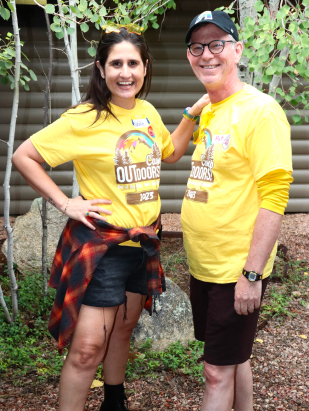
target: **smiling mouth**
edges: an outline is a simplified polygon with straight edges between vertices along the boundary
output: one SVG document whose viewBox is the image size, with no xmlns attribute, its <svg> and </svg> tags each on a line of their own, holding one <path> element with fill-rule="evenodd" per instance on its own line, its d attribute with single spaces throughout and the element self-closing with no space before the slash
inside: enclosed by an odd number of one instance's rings
<svg viewBox="0 0 309 411">
<path fill-rule="evenodd" d="M 206 69 L 214 69 L 220 66 L 219 64 L 217 65 L 205 65 L 201 66 L 201 68 Z"/>
<path fill-rule="evenodd" d="M 131 86 L 135 83 L 132 81 L 130 82 L 118 82 L 116 83 L 120 86 Z"/>
</svg>

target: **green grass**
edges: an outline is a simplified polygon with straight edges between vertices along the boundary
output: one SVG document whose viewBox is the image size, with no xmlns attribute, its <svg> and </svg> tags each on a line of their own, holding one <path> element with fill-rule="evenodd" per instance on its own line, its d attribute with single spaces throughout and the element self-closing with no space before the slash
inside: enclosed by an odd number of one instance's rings
<svg viewBox="0 0 309 411">
<path fill-rule="evenodd" d="M 286 315 L 294 315 L 290 309 L 290 304 L 293 299 L 293 291 L 306 292 L 309 286 L 309 276 L 307 276 L 303 273 L 308 272 L 308 263 L 303 260 L 291 261 L 285 262 L 282 258 L 279 263 L 275 264 L 274 272 L 271 275 L 271 280 L 276 282 L 274 283 L 270 283 L 269 290 L 270 302 L 267 304 L 263 303 L 261 309 L 261 313 L 268 316 L 278 316 L 282 317 Z M 307 300 L 302 299 L 300 303 L 302 306 L 308 304 L 308 297 Z"/>
</svg>

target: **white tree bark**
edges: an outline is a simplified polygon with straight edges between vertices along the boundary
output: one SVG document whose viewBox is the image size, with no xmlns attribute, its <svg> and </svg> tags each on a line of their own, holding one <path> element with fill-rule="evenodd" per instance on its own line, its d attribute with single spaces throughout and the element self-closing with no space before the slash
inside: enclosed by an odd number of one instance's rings
<svg viewBox="0 0 309 411">
<path fill-rule="evenodd" d="M 11 226 L 9 217 L 10 209 L 10 182 L 12 166 L 12 158 L 15 133 L 19 101 L 19 84 L 20 76 L 21 54 L 21 48 L 17 15 L 15 0 L 11 0 L 11 3 L 16 11 L 12 12 L 11 11 L 14 36 L 16 56 L 15 61 L 15 81 L 14 94 L 11 118 L 9 136 L 5 177 L 4 182 L 4 224 L 7 234 L 8 247 L 7 250 L 7 260 L 8 272 L 10 280 L 10 285 L 12 300 L 12 316 L 11 321 L 14 322 L 18 314 L 18 288 L 14 271 L 13 262 L 13 231 Z"/>
<path fill-rule="evenodd" d="M 3 292 L 0 284 L 0 303 L 4 311 L 6 319 L 9 323 L 13 321 L 12 320 L 8 310 L 3 296 Z"/>
<path fill-rule="evenodd" d="M 279 76 L 274 74 L 271 82 L 269 85 L 269 94 L 271 94 L 276 100 L 276 90 L 281 80 L 282 76 L 282 75 Z M 289 47 L 285 47 L 283 50 L 281 50 L 279 57 L 280 60 L 282 60 L 286 61 L 288 57 L 289 53 Z"/>
<path fill-rule="evenodd" d="M 280 0 L 269 0 L 269 7 L 271 12 L 276 11 L 278 10 L 280 2 Z"/>
<path fill-rule="evenodd" d="M 74 28 L 74 32 L 70 37 L 70 43 L 71 51 L 73 62 L 73 68 L 75 75 L 77 79 L 79 85 L 79 71 L 77 70 L 78 66 L 78 62 L 77 41 L 77 36 L 76 23 L 73 21 L 70 22 L 70 27 Z M 79 187 L 76 176 L 75 169 L 74 167 L 73 170 L 73 179 L 72 194 L 72 198 L 78 197 L 79 193 Z M 78 87 L 79 94 L 79 96 L 77 99 L 77 95 L 75 91 L 74 90 L 74 86 L 72 82 L 72 105 L 77 105 L 80 100 L 80 91 Z M 69 3 L 70 5 L 75 6 L 76 4 L 75 0 L 70 0 Z M 72 17 L 76 17 L 75 16 L 72 12 Z"/>
<path fill-rule="evenodd" d="M 239 19 L 241 28 L 245 27 L 244 26 L 244 19 L 249 16 L 253 17 L 254 19 L 257 15 L 257 13 L 254 7 L 256 0 L 239 0 L 238 5 L 239 3 Z M 244 82 L 250 84 L 252 84 L 254 79 L 253 72 L 252 74 L 249 70 L 248 63 L 248 58 L 244 57 L 242 57 L 240 61 L 239 66 L 238 74 L 240 79 Z"/>
</svg>

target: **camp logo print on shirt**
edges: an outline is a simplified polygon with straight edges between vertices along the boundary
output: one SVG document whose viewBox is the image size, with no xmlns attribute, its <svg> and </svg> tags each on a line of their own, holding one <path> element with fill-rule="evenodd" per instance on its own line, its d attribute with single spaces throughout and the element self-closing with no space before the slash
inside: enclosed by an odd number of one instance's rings
<svg viewBox="0 0 309 411">
<path fill-rule="evenodd" d="M 132 130 L 123 134 L 117 142 L 116 147 L 114 160 L 116 181 L 119 189 L 134 191 L 126 193 L 127 204 L 132 205 L 140 204 L 145 202 L 158 201 L 158 191 L 161 167 L 161 152 L 160 148 L 152 138 L 143 132 L 138 130 Z M 140 192 L 144 187 L 146 190 Z"/>
<path fill-rule="evenodd" d="M 209 129 L 204 129 L 202 137 L 198 138 L 196 151 L 198 151 L 198 157 L 200 154 L 200 160 L 192 160 L 192 166 L 191 173 L 189 179 L 188 184 L 198 186 L 198 187 L 204 185 L 204 183 L 214 183 L 214 176 L 212 172 L 214 165 L 214 151 L 215 145 L 212 139 L 212 135 Z M 208 195 L 207 191 L 192 189 L 188 188 L 185 194 L 185 196 L 188 200 L 200 202 L 207 203 L 208 199 Z M 205 147 L 205 150 L 200 153 L 202 147 Z"/>
</svg>

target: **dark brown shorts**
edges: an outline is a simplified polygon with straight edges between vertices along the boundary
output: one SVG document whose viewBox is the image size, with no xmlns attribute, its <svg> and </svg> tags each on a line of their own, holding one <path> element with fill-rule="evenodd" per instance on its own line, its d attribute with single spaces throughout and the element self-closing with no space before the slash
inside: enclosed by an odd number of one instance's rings
<svg viewBox="0 0 309 411">
<path fill-rule="evenodd" d="M 254 312 L 247 315 L 238 315 L 234 308 L 234 290 L 236 283 L 223 284 L 209 283 L 198 280 L 191 276 L 190 285 L 190 296 L 192 308 L 195 334 L 196 339 L 205 342 L 204 355 L 204 360 L 208 363 L 214 365 L 234 365 L 243 363 L 249 359 L 251 355 L 259 314 L 259 309 L 255 309 Z M 262 297 L 263 297 L 269 278 L 262 280 Z"/>
</svg>

